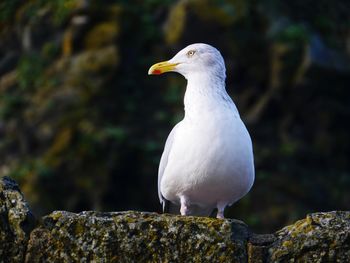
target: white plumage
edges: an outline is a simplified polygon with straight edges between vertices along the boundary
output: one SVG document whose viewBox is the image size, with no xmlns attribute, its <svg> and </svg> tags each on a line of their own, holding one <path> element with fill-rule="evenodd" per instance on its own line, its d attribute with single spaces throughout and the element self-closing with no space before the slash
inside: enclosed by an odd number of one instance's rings
<svg viewBox="0 0 350 263">
<path fill-rule="evenodd" d="M 158 177 L 158 191 L 160 200 L 164 207 L 170 201 L 170 212 L 176 212 L 180 209 L 181 215 L 195 215 L 208 216 L 217 207 L 217 218 L 223 218 L 225 207 L 232 204 L 247 194 L 254 182 L 254 168 L 252 143 L 248 132 L 240 117 L 235 105 L 225 90 L 225 64 L 220 52 L 212 46 L 205 44 L 193 44 L 183 49 L 170 60 L 153 65 L 149 70 L 149 74 L 159 74 L 169 71 L 174 71 L 183 75 L 188 81 L 184 100 L 185 108 L 185 118 L 175 126 L 169 135 L 160 162 Z"/>
</svg>

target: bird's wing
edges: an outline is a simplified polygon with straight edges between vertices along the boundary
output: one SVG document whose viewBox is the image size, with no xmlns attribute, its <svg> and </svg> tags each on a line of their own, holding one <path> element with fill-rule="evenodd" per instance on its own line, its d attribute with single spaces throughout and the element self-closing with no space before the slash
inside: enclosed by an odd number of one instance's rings
<svg viewBox="0 0 350 263">
<path fill-rule="evenodd" d="M 176 214 L 180 214 L 180 205 L 175 204 L 166 199 L 162 196 L 160 186 L 161 186 L 161 182 L 165 169 L 168 163 L 168 158 L 171 151 L 174 140 L 175 135 L 181 123 L 180 121 L 172 130 L 169 135 L 166 141 L 163 153 L 161 157 L 158 173 L 158 194 L 161 205 L 162 203 L 163 212 L 166 213 Z M 196 206 L 191 206 L 190 208 L 189 215 L 204 216 L 209 216 L 213 210 L 212 208 L 203 208 Z"/>
<path fill-rule="evenodd" d="M 171 150 L 175 134 L 181 122 L 179 122 L 172 130 L 169 135 L 166 141 L 163 153 L 162 154 L 159 167 L 158 174 L 158 194 L 161 205 L 162 203 L 163 209 L 164 213 L 166 209 L 167 210 L 166 206 L 170 205 L 168 200 L 167 200 L 162 196 L 160 187 L 162 178 L 163 175 L 168 162 L 168 157 Z"/>
</svg>

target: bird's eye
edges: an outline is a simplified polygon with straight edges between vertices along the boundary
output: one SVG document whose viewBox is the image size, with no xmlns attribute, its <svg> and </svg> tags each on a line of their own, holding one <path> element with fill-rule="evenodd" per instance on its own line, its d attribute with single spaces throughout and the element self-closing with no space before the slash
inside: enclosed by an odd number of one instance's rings
<svg viewBox="0 0 350 263">
<path fill-rule="evenodd" d="M 190 57 L 191 57 L 195 54 L 195 50 L 191 50 L 187 52 L 187 56 Z"/>
</svg>

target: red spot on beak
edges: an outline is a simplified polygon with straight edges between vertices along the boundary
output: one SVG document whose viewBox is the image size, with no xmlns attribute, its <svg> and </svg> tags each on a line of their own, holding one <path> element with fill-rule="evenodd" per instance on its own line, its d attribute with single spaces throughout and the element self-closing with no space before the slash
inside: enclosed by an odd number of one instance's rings
<svg viewBox="0 0 350 263">
<path fill-rule="evenodd" d="M 160 70 L 156 69 L 151 73 L 157 75 L 158 75 L 162 73 Z"/>
</svg>

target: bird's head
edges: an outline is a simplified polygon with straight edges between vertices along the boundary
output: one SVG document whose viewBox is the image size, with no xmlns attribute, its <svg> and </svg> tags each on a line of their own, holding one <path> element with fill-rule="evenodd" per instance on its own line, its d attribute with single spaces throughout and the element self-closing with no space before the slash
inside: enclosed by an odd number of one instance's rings
<svg viewBox="0 0 350 263">
<path fill-rule="evenodd" d="M 156 75 L 161 74 L 167 72 L 177 72 L 184 76 L 187 79 L 195 74 L 203 74 L 210 75 L 225 79 L 225 64 L 223 58 L 220 53 L 217 49 L 207 44 L 197 43 L 199 44 L 192 44 L 183 49 L 176 54 L 172 59 L 155 64 L 149 69 L 148 74 L 151 75 Z"/>
</svg>

